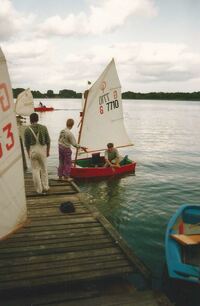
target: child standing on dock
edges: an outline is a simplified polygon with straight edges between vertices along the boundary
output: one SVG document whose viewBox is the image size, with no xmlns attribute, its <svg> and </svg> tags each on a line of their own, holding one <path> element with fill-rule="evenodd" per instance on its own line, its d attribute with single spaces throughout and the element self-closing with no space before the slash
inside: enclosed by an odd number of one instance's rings
<svg viewBox="0 0 200 306">
<path fill-rule="evenodd" d="M 48 174 L 47 167 L 47 157 L 49 156 L 50 144 L 50 139 L 48 131 L 45 125 L 38 124 L 39 117 L 37 113 L 32 113 L 30 116 L 30 121 L 31 125 L 25 129 L 24 137 L 25 145 L 27 152 L 31 162 L 32 172 L 34 185 L 37 193 L 41 194 L 49 190 Z"/>
<path fill-rule="evenodd" d="M 86 148 L 81 146 L 77 143 L 75 138 L 71 130 L 73 128 L 74 124 L 74 120 L 70 118 L 70 119 L 67 120 L 65 129 L 61 130 L 58 141 L 59 159 L 58 175 L 59 179 L 65 178 L 64 179 L 68 181 L 69 181 L 73 180 L 70 177 L 71 167 L 72 161 L 71 156 L 72 154 L 71 145 L 76 148 L 80 148 L 84 150 L 86 153 Z"/>
</svg>

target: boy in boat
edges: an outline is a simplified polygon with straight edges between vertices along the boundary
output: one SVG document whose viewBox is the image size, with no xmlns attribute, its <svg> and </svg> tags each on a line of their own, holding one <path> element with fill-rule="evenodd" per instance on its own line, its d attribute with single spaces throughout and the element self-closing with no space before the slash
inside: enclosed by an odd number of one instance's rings
<svg viewBox="0 0 200 306">
<path fill-rule="evenodd" d="M 120 167 L 120 162 L 122 159 L 120 155 L 119 154 L 118 150 L 115 147 L 114 149 L 114 144 L 112 143 L 108 143 L 107 146 L 107 150 L 105 151 L 105 155 L 104 155 L 106 163 L 105 163 L 104 167 L 111 167 L 115 168 Z"/>
<path fill-rule="evenodd" d="M 72 146 L 78 149 L 79 148 L 83 149 L 86 153 L 88 148 L 80 146 L 77 142 L 71 130 L 73 128 L 74 124 L 74 120 L 70 118 L 66 122 L 66 128 L 62 130 L 61 130 L 58 141 L 59 159 L 58 175 L 59 179 L 63 178 L 68 181 L 72 181 L 72 177 L 71 179 L 70 176 L 72 161 L 71 157 L 72 153 L 71 146 Z"/>
<path fill-rule="evenodd" d="M 37 193 L 42 194 L 49 190 L 48 174 L 47 169 L 47 157 L 49 156 L 50 146 L 50 139 L 48 131 L 45 125 L 38 124 L 39 117 L 37 113 L 32 113 L 30 116 L 30 121 L 31 125 L 25 129 L 24 137 L 25 145 L 27 152 L 31 162 L 32 172 L 34 185 Z"/>
</svg>

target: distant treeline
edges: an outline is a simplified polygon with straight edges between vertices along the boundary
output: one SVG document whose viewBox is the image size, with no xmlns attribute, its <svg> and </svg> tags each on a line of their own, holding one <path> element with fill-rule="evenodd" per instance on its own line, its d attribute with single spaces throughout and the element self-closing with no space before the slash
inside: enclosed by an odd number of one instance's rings
<svg viewBox="0 0 200 306">
<path fill-rule="evenodd" d="M 129 92 L 122 93 L 122 98 L 125 99 L 140 99 L 165 100 L 195 100 L 200 101 L 200 91 L 196 92 L 189 93 L 181 92 L 168 93 L 164 92 L 158 92 L 142 93 L 138 93 L 127 91 Z"/>
<path fill-rule="evenodd" d="M 129 91 L 127 92 L 122 93 L 122 98 L 125 99 L 137 99 L 168 100 L 193 100 L 200 101 L 200 91 L 196 92 L 189 93 L 181 92 L 168 93 L 164 92 L 159 92 L 141 93 L 137 93 Z M 82 94 L 74 91 L 72 90 L 65 89 L 58 91 L 60 92 L 55 94 L 53 90 L 49 90 L 45 93 L 41 93 L 40 91 L 32 91 L 33 98 L 81 98 Z M 15 88 L 17 89 L 13 89 L 13 94 L 15 99 L 24 89 L 22 88 Z"/>
<path fill-rule="evenodd" d="M 40 93 L 42 92 L 38 91 L 31 90 L 34 99 L 35 98 L 70 98 L 81 98 L 83 94 L 79 93 L 74 92 L 76 91 L 65 89 L 61 90 L 60 89 L 59 93 L 54 93 L 54 91 L 53 90 L 49 90 L 45 93 Z M 21 92 L 25 90 L 26 89 L 20 88 L 15 88 L 17 89 L 13 89 L 13 94 L 14 98 L 18 98 L 17 97 Z"/>
</svg>

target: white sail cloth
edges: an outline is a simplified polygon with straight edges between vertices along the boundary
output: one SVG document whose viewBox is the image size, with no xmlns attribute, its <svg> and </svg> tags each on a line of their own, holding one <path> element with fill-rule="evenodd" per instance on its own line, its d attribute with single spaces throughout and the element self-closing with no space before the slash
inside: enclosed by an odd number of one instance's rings
<svg viewBox="0 0 200 306">
<path fill-rule="evenodd" d="M 34 103 L 32 94 L 30 89 L 29 88 L 25 90 L 18 95 L 16 101 L 15 106 L 15 110 L 16 114 L 23 116 L 28 116 L 32 113 L 34 112 Z"/>
<path fill-rule="evenodd" d="M 87 147 L 89 151 L 96 151 L 105 150 L 107 143 L 112 142 L 115 147 L 120 147 L 132 145 L 132 144 L 126 132 L 123 120 L 123 112 L 121 94 L 121 87 L 116 68 L 115 63 L 113 58 L 111 61 L 98 79 L 89 90 L 88 97 L 86 101 L 82 125 L 82 129 L 80 132 L 80 141 L 81 145 Z"/>
<path fill-rule="evenodd" d="M 1 193 L 0 202 L 0 239 L 4 238 L 12 232 L 19 228 L 23 224 L 26 219 L 26 212 L 27 214 L 26 204 L 23 172 L 22 157 L 16 120 L 14 109 L 14 105 L 11 86 L 5 58 L 0 47 L 0 195 Z"/>
</svg>

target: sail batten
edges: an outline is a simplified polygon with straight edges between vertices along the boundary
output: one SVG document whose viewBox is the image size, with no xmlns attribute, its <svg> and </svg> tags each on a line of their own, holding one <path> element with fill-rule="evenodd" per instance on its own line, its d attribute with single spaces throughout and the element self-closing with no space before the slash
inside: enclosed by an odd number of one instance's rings
<svg viewBox="0 0 200 306">
<path fill-rule="evenodd" d="M 0 240 L 3 239 L 19 228 L 26 221 L 27 215 L 25 192 L 24 183 L 23 168 L 21 151 L 15 113 L 14 110 L 14 105 L 11 86 L 5 58 L 0 47 L 0 189 L 1 193 L 0 202 Z"/>
<path fill-rule="evenodd" d="M 87 147 L 89 151 L 95 151 L 102 150 L 106 148 L 107 143 L 111 142 L 114 143 L 115 147 L 120 147 L 132 145 L 125 128 L 124 123 L 123 111 L 121 93 L 121 86 L 117 72 L 114 60 L 113 58 L 112 60 L 97 80 L 89 90 L 87 101 L 85 108 L 83 119 L 80 141 L 81 145 Z"/>
<path fill-rule="evenodd" d="M 91 150 L 87 150 L 87 154 L 88 153 L 103 152 L 104 151 L 108 148 L 106 147 L 100 149 L 98 149 L 100 148 L 96 149 L 95 148 Z M 132 146 L 135 144 L 127 144 L 129 145 L 119 146 L 115 146 L 115 148 L 122 148 Z M 83 151 L 82 153 L 78 153 L 81 154 L 85 154 Z"/>
</svg>

